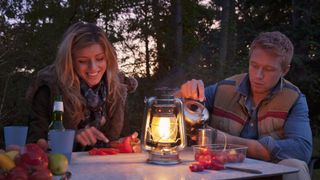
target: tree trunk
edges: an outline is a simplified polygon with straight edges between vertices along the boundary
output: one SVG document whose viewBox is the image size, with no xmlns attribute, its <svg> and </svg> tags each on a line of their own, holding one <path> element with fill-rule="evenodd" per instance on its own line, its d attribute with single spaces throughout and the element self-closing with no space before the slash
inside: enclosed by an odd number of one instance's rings
<svg viewBox="0 0 320 180">
<path fill-rule="evenodd" d="M 228 64 L 233 64 L 233 62 L 235 54 L 236 39 L 235 35 L 236 30 L 235 23 L 235 2 L 231 0 L 226 0 L 222 1 L 222 6 L 221 27 L 220 46 L 219 63 L 218 78 L 223 78 L 225 74 L 228 70 Z"/>
<path fill-rule="evenodd" d="M 237 40 L 236 34 L 237 30 L 235 19 L 236 19 L 235 10 L 235 1 L 230 1 L 229 19 L 228 30 L 228 44 L 227 59 L 226 59 L 229 65 L 231 65 L 234 63 L 236 50 Z"/>
<path fill-rule="evenodd" d="M 160 19 L 161 19 L 160 15 L 159 4 L 159 0 L 152 0 L 152 6 L 153 18 L 152 23 L 155 30 L 154 31 L 154 38 L 156 42 L 156 49 L 157 51 L 156 60 L 158 63 L 158 69 L 156 73 L 161 75 L 163 71 L 164 73 L 167 66 L 165 65 L 167 60 L 164 57 L 163 39 L 161 27 L 161 23 Z"/>
<path fill-rule="evenodd" d="M 147 9 L 149 9 L 145 6 L 147 6 L 147 3 L 146 0 L 144 5 L 145 7 L 144 11 L 145 11 L 144 15 L 145 13 L 144 21 L 145 19 L 144 29 L 145 45 L 145 56 L 146 60 L 145 58 L 146 70 L 146 75 L 149 80 L 150 78 L 150 58 L 149 43 L 148 36 L 149 38 L 148 23 L 148 19 L 147 15 L 148 17 Z"/>
<path fill-rule="evenodd" d="M 229 18 L 230 12 L 230 0 L 226 0 L 222 1 L 222 9 L 221 24 L 221 28 L 220 45 L 219 64 L 218 76 L 219 78 L 223 77 L 224 73 L 226 60 L 227 56 L 228 46 L 228 37 L 229 27 L 228 29 L 229 24 L 230 16 Z"/>
<path fill-rule="evenodd" d="M 181 63 L 182 59 L 183 44 L 183 40 L 182 38 L 183 34 L 182 17 L 182 9 L 181 0 L 175 0 L 175 5 L 174 3 L 175 9 L 174 7 L 175 11 L 175 49 L 176 57 L 175 64 L 177 64 Z"/>
</svg>

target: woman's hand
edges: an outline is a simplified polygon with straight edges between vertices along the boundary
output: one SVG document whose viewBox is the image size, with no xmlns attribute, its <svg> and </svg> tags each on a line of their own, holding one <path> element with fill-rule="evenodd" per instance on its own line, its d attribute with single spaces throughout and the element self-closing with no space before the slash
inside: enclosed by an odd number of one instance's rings
<svg viewBox="0 0 320 180">
<path fill-rule="evenodd" d="M 77 142 L 79 142 L 82 146 L 95 145 L 98 139 L 106 143 L 110 142 L 109 141 L 107 137 L 100 131 L 94 127 L 88 127 L 90 128 L 86 128 L 78 130 L 76 134 L 76 138 L 75 138 Z"/>
<path fill-rule="evenodd" d="M 140 153 L 142 151 L 141 146 L 141 142 L 139 138 L 138 139 L 138 134 L 139 133 L 135 132 L 131 135 L 132 140 L 131 138 L 132 144 L 131 142 L 132 148 L 134 153 Z"/>
<path fill-rule="evenodd" d="M 192 99 L 201 101 L 201 102 L 205 100 L 204 91 L 204 84 L 202 80 L 198 80 L 192 79 L 181 85 L 180 90 L 177 92 L 176 92 L 175 96 L 185 98 L 190 98 Z"/>
</svg>

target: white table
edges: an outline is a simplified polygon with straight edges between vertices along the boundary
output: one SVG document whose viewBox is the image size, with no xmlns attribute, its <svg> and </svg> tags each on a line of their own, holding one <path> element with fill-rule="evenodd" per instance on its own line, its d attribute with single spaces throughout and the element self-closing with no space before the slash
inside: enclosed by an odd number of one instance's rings
<svg viewBox="0 0 320 180">
<path fill-rule="evenodd" d="M 256 178 L 259 179 L 263 178 L 282 179 L 283 174 L 293 173 L 298 171 L 298 169 L 281 165 L 266 162 L 252 159 L 246 158 L 243 163 L 233 163 L 227 164 L 239 167 L 251 168 L 259 170 L 263 172 L 263 174 L 255 174 L 231 170 L 223 170 L 219 171 L 211 170 L 205 170 L 202 172 L 191 172 L 188 167 L 190 163 L 194 161 L 194 156 L 192 151 L 188 149 L 180 153 L 180 157 L 183 163 L 176 165 L 171 165 L 167 166 L 145 163 L 148 155 L 146 152 L 142 153 L 119 154 L 115 155 L 97 156 L 91 156 L 86 152 L 72 153 L 72 162 L 68 169 L 73 173 L 71 179 L 78 180 L 106 180 L 110 179 L 115 180 L 121 179 L 136 180 L 170 180 L 205 179 L 252 179 Z"/>
</svg>

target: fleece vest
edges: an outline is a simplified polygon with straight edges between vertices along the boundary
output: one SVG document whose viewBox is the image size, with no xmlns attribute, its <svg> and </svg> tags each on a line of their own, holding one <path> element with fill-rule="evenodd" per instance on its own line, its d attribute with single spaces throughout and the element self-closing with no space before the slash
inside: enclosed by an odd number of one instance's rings
<svg viewBox="0 0 320 180">
<path fill-rule="evenodd" d="M 218 82 L 212 114 L 213 119 L 211 122 L 211 126 L 235 136 L 239 136 L 244 126 L 249 119 L 250 118 L 247 110 L 245 106 L 245 102 L 247 97 L 240 94 L 237 88 L 248 74 L 239 74 L 241 75 L 236 75 L 225 80 L 219 83 Z M 289 111 L 299 96 L 299 89 L 285 79 L 281 79 L 279 91 L 275 92 L 271 97 L 262 101 L 257 111 L 258 131 L 259 138 L 266 136 L 270 136 L 276 139 L 280 139 L 284 138 L 284 125 Z"/>
</svg>

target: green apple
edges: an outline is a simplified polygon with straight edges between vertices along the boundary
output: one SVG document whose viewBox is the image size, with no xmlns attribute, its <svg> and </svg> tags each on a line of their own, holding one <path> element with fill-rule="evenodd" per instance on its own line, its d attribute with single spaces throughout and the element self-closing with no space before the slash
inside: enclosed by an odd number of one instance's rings
<svg viewBox="0 0 320 180">
<path fill-rule="evenodd" d="M 65 174 L 68 168 L 68 160 L 64 154 L 57 153 L 53 153 L 48 155 L 49 163 L 49 168 L 54 175 L 61 175 Z"/>
</svg>

